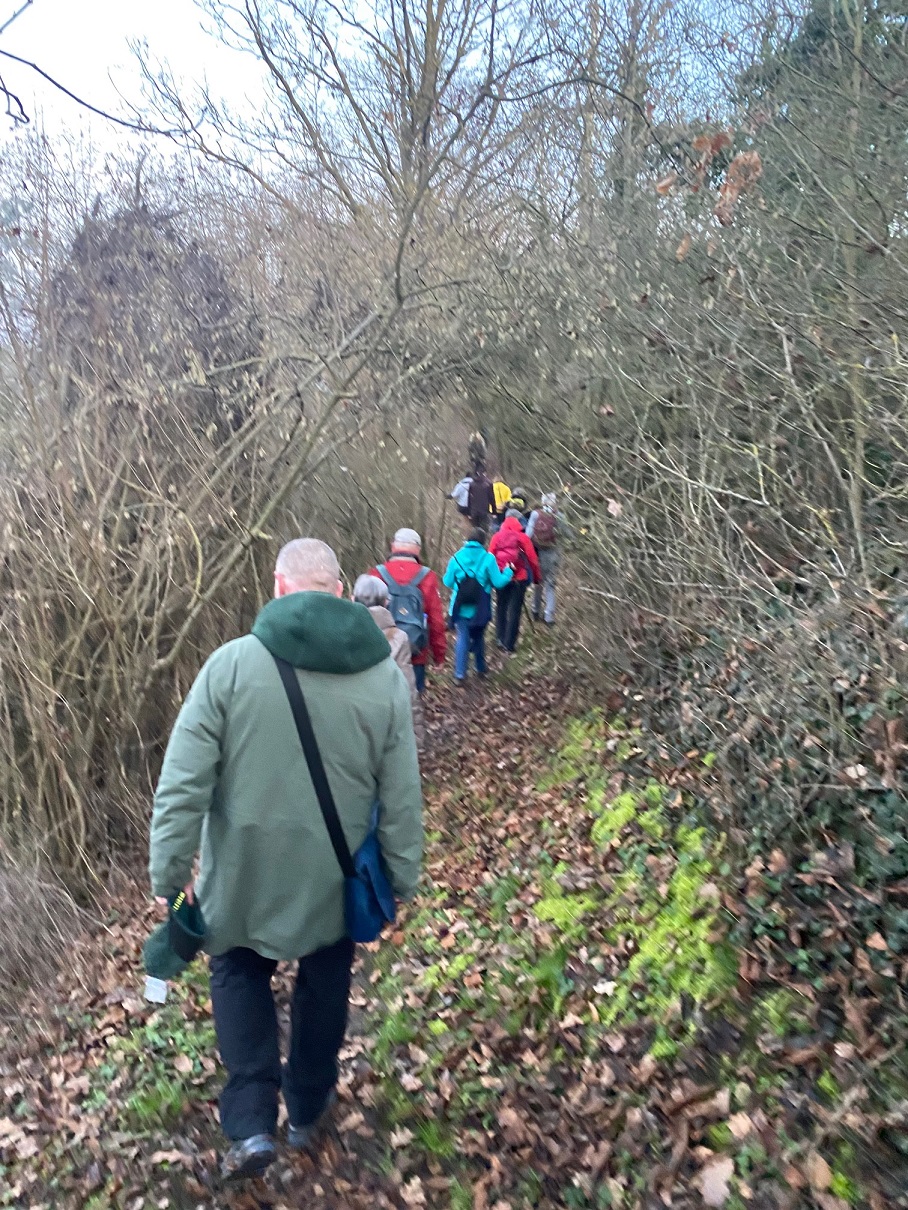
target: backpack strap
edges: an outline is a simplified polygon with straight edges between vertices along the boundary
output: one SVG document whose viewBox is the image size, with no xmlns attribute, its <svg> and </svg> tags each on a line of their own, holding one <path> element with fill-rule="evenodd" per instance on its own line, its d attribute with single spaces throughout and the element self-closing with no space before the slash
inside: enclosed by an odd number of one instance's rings
<svg viewBox="0 0 908 1210">
<path fill-rule="evenodd" d="M 427 567 L 422 567 L 418 574 L 409 583 L 414 586 L 419 586 L 428 575 L 430 569 Z"/>
<path fill-rule="evenodd" d="M 392 591 L 394 587 L 399 587 L 397 583 L 390 574 L 385 564 L 381 564 L 376 569 L 380 577 L 389 589 Z"/>
<path fill-rule="evenodd" d="M 287 696 L 313 785 L 330 839 L 343 875 L 346 879 L 355 878 L 356 872 L 342 827 L 296 671 L 290 663 L 273 655 Z"/>
</svg>

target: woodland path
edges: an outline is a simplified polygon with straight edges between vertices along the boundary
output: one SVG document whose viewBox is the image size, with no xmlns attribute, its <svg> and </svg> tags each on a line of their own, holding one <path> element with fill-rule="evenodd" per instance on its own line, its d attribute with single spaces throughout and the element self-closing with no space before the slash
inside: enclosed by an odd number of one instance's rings
<svg viewBox="0 0 908 1210">
<path fill-rule="evenodd" d="M 147 1207 L 320 1208 L 432 1207 L 473 1210 L 727 1205 L 733 1207 L 819 1206 L 823 1210 L 899 1205 L 896 1188 L 857 1203 L 834 1158 L 796 1139 L 805 1055 L 777 1061 L 792 1031 L 812 1032 L 811 1004 L 804 990 L 780 992 L 756 1033 L 705 1006 L 735 997 L 733 955 L 724 938 L 734 906 L 719 885 L 709 842 L 685 815 L 686 788 L 709 771 L 662 750 L 646 751 L 622 690 L 591 713 L 590 690 L 527 670 L 528 656 L 506 665 L 483 688 L 434 686 L 428 698 L 427 861 L 423 892 L 391 937 L 361 953 L 338 1106 L 315 1159 L 282 1157 L 263 1180 L 225 1189 L 217 1179 L 216 1059 L 205 968 L 200 964 L 161 1010 L 140 1000 L 139 950 L 155 918 L 138 883 L 111 900 L 106 927 L 85 939 L 77 956 L 78 983 L 68 974 L 7 1033 L 0 1054 L 0 1206 L 143 1210 Z"/>
</svg>

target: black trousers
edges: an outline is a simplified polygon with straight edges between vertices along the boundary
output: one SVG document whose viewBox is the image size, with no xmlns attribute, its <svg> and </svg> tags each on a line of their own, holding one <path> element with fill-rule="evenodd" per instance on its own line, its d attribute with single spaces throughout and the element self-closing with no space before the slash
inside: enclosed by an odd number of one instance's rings
<svg viewBox="0 0 908 1210">
<path fill-rule="evenodd" d="M 300 959 L 291 1004 L 291 1043 L 287 1060 L 282 1070 L 277 1015 L 270 982 L 278 963 L 246 948 L 236 948 L 211 959 L 211 994 L 218 1044 L 228 1078 L 220 1099 L 220 1117 L 225 1136 L 235 1141 L 261 1133 L 276 1133 L 279 1095 L 282 1088 L 291 1124 L 308 1125 L 319 1117 L 338 1077 L 337 1058 L 346 1030 L 354 944 L 347 938 Z"/>
<path fill-rule="evenodd" d="M 498 641 L 509 651 L 513 652 L 516 647 L 525 595 L 529 583 L 512 581 L 497 592 L 496 627 Z"/>
</svg>

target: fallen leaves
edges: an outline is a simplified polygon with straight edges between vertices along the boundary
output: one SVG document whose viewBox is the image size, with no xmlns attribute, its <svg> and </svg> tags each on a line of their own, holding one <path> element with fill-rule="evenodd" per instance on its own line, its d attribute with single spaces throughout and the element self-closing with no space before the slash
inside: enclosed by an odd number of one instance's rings
<svg viewBox="0 0 908 1210">
<path fill-rule="evenodd" d="M 422 1207 L 427 1205 L 425 1192 L 422 1181 L 419 1176 L 414 1176 L 403 1185 L 400 1191 L 400 1196 L 407 1207 Z"/>
<path fill-rule="evenodd" d="M 677 1054 L 655 1057 L 651 1020 L 603 1024 L 636 948 L 634 937 L 615 940 L 595 910 L 562 926 L 578 929 L 567 944 L 555 922 L 539 920 L 540 870 L 567 895 L 590 894 L 603 901 L 615 893 L 621 845 L 595 853 L 590 843 L 589 778 L 541 789 L 559 746 L 572 691 L 561 684 L 539 682 L 517 687 L 499 685 L 463 718 L 438 694 L 426 710 L 437 741 L 428 767 L 431 893 L 406 910 L 392 937 L 367 954 L 351 1000 L 354 1024 L 343 1053 L 341 1100 L 315 1165 L 304 1157 L 275 1165 L 276 1206 L 316 1205 L 347 1210 L 450 1210 L 454 1180 L 475 1210 L 520 1210 L 530 1169 L 543 1190 L 532 1204 L 555 1210 L 571 1189 L 590 1206 L 605 1190 L 613 1205 L 632 1204 L 641 1173 L 654 1205 L 774 1204 L 771 1180 L 785 1179 L 823 1210 L 843 1210 L 835 1173 L 805 1136 L 810 1111 L 819 1129 L 828 1130 L 835 1116 L 815 1084 L 827 1067 L 864 1060 L 876 1042 L 872 1002 L 845 980 L 836 990 L 846 1036 L 826 1039 L 817 1026 L 829 996 L 790 971 L 786 991 L 812 1020 L 772 1040 L 765 1054 L 752 1051 L 728 1023 L 705 1014 L 698 1038 Z M 52 1046 L 40 1042 L 31 1061 L 2 1077 L 0 1163 L 20 1205 L 44 1205 L 39 1174 L 49 1138 L 60 1139 L 67 1157 L 54 1207 L 76 1210 L 110 1182 L 119 1206 L 209 1205 L 219 1143 L 214 1106 L 213 1057 L 198 1045 L 199 1030 L 211 1028 L 205 989 L 181 1001 L 178 1040 L 161 1041 L 166 1088 L 180 1097 L 172 1122 L 131 1134 L 110 1129 L 115 1110 L 136 1094 L 138 1073 L 158 1057 L 142 1051 L 126 1060 L 119 1046 L 159 1018 L 132 995 L 130 982 L 143 929 L 134 920 L 105 943 L 96 983 L 104 991 L 75 997 Z M 608 798 L 617 798 L 635 775 L 671 785 L 679 811 L 711 782 L 695 747 L 682 759 L 648 742 L 628 686 L 599 695 L 601 712 L 625 715 L 633 739 L 613 734 L 601 755 Z M 692 894 L 697 913 L 718 905 L 734 916 L 747 895 L 766 903 L 770 881 L 813 877 L 826 886 L 853 859 L 843 849 L 816 855 L 807 870 L 779 848 L 752 863 L 740 888 L 717 873 Z M 888 943 L 872 924 L 863 930 L 866 963 L 881 966 Z M 767 986 L 764 952 L 742 956 L 757 998 Z M 863 1107 L 846 1079 L 839 1079 L 848 1099 L 847 1129 L 866 1131 Z M 672 854 L 638 867 L 656 886 L 671 880 Z M 224 1201 L 225 1210 L 253 1210 L 265 1203 L 247 1191 Z M 771 1109 L 755 1090 L 758 1073 L 771 1084 Z M 289 976 L 279 976 L 282 1002 L 289 996 Z M 624 506 L 613 499 L 609 514 L 620 518 Z M 534 948 L 519 950 L 515 938 L 529 938 Z M 718 1072 L 738 1072 L 726 1087 Z M 620 892 L 634 902 L 634 884 Z M 792 1092 L 790 1109 L 778 1086 Z"/>
<path fill-rule="evenodd" d="M 832 1181 L 832 1173 L 829 1163 L 816 1151 L 812 1151 L 805 1161 L 804 1170 L 811 1188 L 816 1192 L 822 1192 L 830 1188 Z"/>
<path fill-rule="evenodd" d="M 513 1107 L 505 1106 L 500 1109 L 498 1116 L 498 1122 L 506 1141 L 513 1146 L 522 1146 L 529 1138 L 526 1126 L 520 1114 Z"/>
<path fill-rule="evenodd" d="M 732 1115 L 728 1120 L 727 1124 L 732 1136 L 740 1141 L 742 1141 L 757 1132 L 753 1121 L 747 1112 L 742 1111 Z"/>
<path fill-rule="evenodd" d="M 701 1193 L 704 1205 L 708 1207 L 723 1207 L 730 1196 L 730 1182 L 734 1174 L 734 1162 L 729 1156 L 721 1156 L 710 1160 L 704 1165 L 696 1179 L 696 1183 Z"/>
<path fill-rule="evenodd" d="M 148 1161 L 152 1166 L 167 1165 L 180 1165 L 192 1162 L 183 1152 L 174 1149 L 172 1150 L 160 1150 L 153 1153 Z"/>
</svg>

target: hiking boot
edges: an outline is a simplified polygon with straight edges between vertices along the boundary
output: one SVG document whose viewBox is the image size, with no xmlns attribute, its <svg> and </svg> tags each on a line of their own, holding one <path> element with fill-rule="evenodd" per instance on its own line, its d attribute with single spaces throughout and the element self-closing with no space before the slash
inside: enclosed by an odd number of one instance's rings
<svg viewBox="0 0 908 1210">
<path fill-rule="evenodd" d="M 294 1150 L 310 1150 L 328 1114 L 337 1101 L 337 1092 L 332 1089 L 327 1096 L 321 1111 L 311 1123 L 299 1127 L 288 1123 L 287 1138 L 287 1146 Z"/>
<path fill-rule="evenodd" d="M 270 1135 L 262 1133 L 234 1142 L 224 1156 L 221 1167 L 221 1175 L 226 1180 L 238 1180 L 258 1176 L 276 1159 L 277 1152 L 274 1138 Z"/>
<path fill-rule="evenodd" d="M 459 688 L 465 688 L 466 684 L 466 677 L 458 677 L 454 676 L 453 681 L 454 687 Z"/>
</svg>

